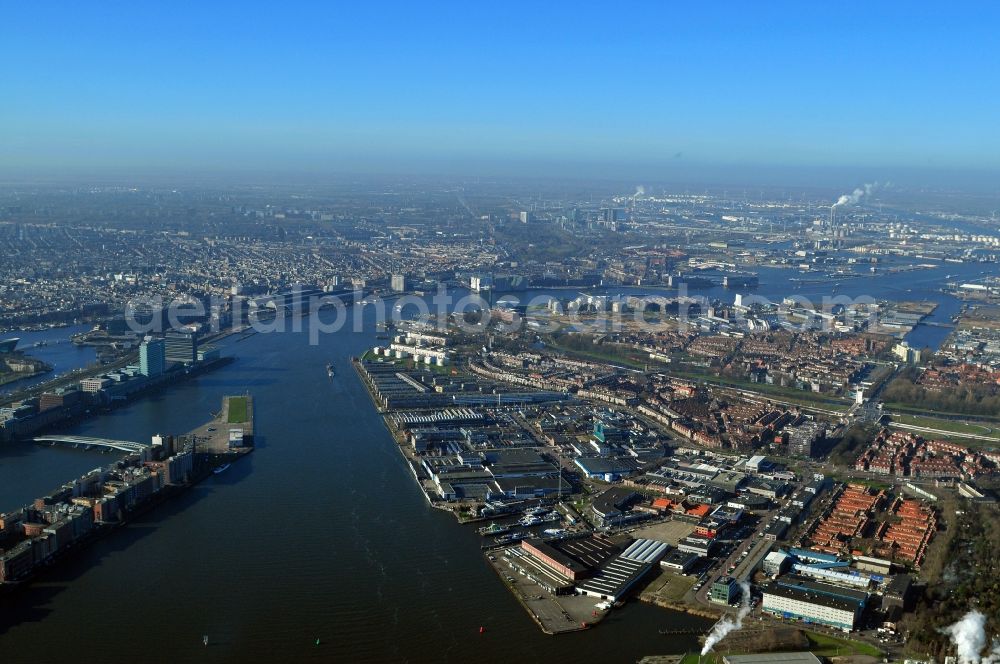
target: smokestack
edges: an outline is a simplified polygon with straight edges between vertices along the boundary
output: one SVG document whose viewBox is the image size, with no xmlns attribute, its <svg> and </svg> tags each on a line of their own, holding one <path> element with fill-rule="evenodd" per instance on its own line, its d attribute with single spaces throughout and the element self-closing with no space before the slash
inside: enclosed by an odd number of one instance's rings
<svg viewBox="0 0 1000 664">
<path fill-rule="evenodd" d="M 832 229 L 835 223 L 835 213 L 836 205 L 832 205 L 830 209 L 829 227 Z"/>
</svg>

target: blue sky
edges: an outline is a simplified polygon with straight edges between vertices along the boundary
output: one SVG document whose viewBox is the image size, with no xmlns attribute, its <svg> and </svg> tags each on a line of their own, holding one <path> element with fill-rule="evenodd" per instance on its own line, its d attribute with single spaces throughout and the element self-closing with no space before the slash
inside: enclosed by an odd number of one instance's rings
<svg viewBox="0 0 1000 664">
<path fill-rule="evenodd" d="M 1000 52 L 995 43 L 1000 11 L 995 4 L 770 2 L 530 3 L 340 3 L 252 2 L 77 2 L 9 3 L 4 11 L 0 63 L 0 171 L 118 169 L 387 170 L 465 169 L 488 172 L 546 163 L 551 170 L 707 167 L 813 167 L 1000 171 Z"/>
</svg>

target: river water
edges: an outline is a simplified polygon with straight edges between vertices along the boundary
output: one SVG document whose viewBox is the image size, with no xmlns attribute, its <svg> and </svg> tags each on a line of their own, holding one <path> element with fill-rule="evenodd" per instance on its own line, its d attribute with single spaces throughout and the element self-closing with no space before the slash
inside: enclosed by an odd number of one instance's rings
<svg viewBox="0 0 1000 664">
<path fill-rule="evenodd" d="M 154 433 L 182 433 L 204 422 L 218 409 L 222 396 L 250 391 L 256 399 L 257 452 L 124 529 L 97 543 L 23 592 L 0 598 L 0 650 L 4 662 L 102 658 L 106 661 L 315 661 L 634 661 L 642 655 L 672 653 L 697 648 L 694 636 L 660 636 L 661 627 L 707 627 L 707 621 L 633 602 L 592 631 L 556 637 L 544 636 L 483 560 L 474 528 L 459 526 L 452 517 L 428 506 L 348 361 L 376 343 L 374 312 L 366 307 L 362 332 L 351 332 L 352 324 L 310 346 L 308 332 L 260 334 L 223 341 L 223 353 L 237 357 L 231 365 L 72 427 L 69 433 L 145 442 Z M 0 447 L 0 511 L 13 508 L 113 458 L 106 454 L 23 444 Z M 947 321 L 961 303 L 937 292 L 946 272 L 970 280 L 995 266 L 968 264 L 844 281 L 836 294 L 893 299 L 933 299 L 942 303 L 932 320 Z M 827 285 L 792 286 L 787 280 L 795 271 L 762 268 L 759 294 L 777 300 L 792 294 L 818 298 L 826 294 Z M 51 343 L 74 329 L 44 332 L 50 345 L 29 351 L 65 370 L 92 362 L 92 351 Z M 913 344 L 937 346 L 949 330 L 921 325 L 910 335 Z M 736 292 L 715 288 L 700 294 L 730 301 Z M 331 381 L 324 368 L 332 360 L 337 376 Z M 573 297 L 572 291 L 554 291 L 553 297 Z M 539 292 L 517 294 L 524 302 Z"/>
<path fill-rule="evenodd" d="M 53 367 L 51 372 L 5 384 L 0 387 L 0 403 L 5 393 L 17 391 L 48 380 L 73 370 L 87 368 L 97 362 L 95 347 L 74 345 L 69 338 L 74 334 L 92 329 L 90 325 L 75 325 L 73 326 L 36 331 L 18 331 L 7 333 L 0 333 L 0 340 L 15 337 L 21 339 L 16 349 Z"/>
<path fill-rule="evenodd" d="M 256 399 L 257 452 L 136 522 L 97 543 L 22 592 L 0 598 L 0 650 L 4 662 L 85 660 L 170 662 L 183 661 L 592 661 L 633 661 L 646 654 L 679 652 L 697 647 L 694 636 L 660 636 L 659 628 L 708 626 L 705 620 L 633 602 L 592 631 L 556 637 L 544 636 L 482 558 L 474 529 L 457 524 L 451 516 L 428 506 L 348 360 L 375 343 L 374 317 L 367 309 L 364 333 L 351 332 L 350 325 L 310 346 L 306 332 L 262 334 L 224 341 L 224 352 L 239 358 L 224 368 L 72 427 L 75 434 L 141 441 L 158 432 L 183 433 L 208 419 L 224 395 L 250 391 Z M 98 453 L 18 444 L 0 448 L 0 509 L 10 509 L 112 458 Z M 331 380 L 323 367 L 333 360 L 337 376 Z"/>
</svg>

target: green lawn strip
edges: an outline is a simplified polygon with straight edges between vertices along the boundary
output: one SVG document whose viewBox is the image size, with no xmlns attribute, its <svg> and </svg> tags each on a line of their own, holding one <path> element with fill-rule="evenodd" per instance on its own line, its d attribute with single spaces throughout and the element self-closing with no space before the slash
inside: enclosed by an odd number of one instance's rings
<svg viewBox="0 0 1000 664">
<path fill-rule="evenodd" d="M 231 397 L 229 400 L 228 423 L 233 424 L 246 422 L 248 417 L 247 408 L 247 401 L 246 397 Z"/>
<path fill-rule="evenodd" d="M 854 654 L 878 657 L 882 656 L 882 651 L 870 644 L 811 631 L 806 631 L 805 633 L 810 642 L 810 651 L 818 656 L 829 657 L 842 656 Z"/>
<path fill-rule="evenodd" d="M 908 414 L 890 414 L 892 420 L 900 423 L 958 433 L 986 436 L 1000 440 L 1000 433 L 996 430 L 1000 428 L 1000 424 L 984 422 L 982 425 L 955 420 L 942 419 Z M 994 429 L 988 432 L 987 428 Z"/>
</svg>

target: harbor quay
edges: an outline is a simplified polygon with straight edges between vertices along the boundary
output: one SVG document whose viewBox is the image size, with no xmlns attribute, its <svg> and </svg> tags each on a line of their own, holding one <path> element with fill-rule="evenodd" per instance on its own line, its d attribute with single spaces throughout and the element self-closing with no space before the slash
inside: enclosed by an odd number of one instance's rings
<svg viewBox="0 0 1000 664">
<path fill-rule="evenodd" d="M 46 436 L 44 442 L 93 449 L 133 450 L 111 464 L 97 468 L 60 486 L 23 507 L 0 515 L 0 589 L 9 590 L 21 586 L 98 538 L 106 535 L 212 475 L 222 473 L 234 462 L 253 451 L 253 401 L 250 395 L 224 397 L 220 412 L 207 423 L 183 435 L 153 435 L 149 444 L 69 436 Z"/>
<path fill-rule="evenodd" d="M 545 634 L 557 634 L 593 628 L 660 571 L 659 562 L 669 547 L 662 542 L 603 531 L 582 516 L 575 503 L 584 490 L 578 474 L 566 468 L 558 452 L 546 443 L 523 417 L 528 408 L 539 418 L 552 409 L 586 407 L 564 393 L 510 387 L 484 377 L 384 356 L 380 359 L 356 358 L 353 364 L 429 504 L 453 514 L 459 522 L 477 530 L 486 562 Z"/>
<path fill-rule="evenodd" d="M 482 554 L 499 579 L 546 635 L 590 629 L 633 599 L 662 608 L 668 623 L 659 634 L 705 634 L 704 646 L 743 647 L 724 627 L 747 620 L 746 642 L 763 639 L 775 624 L 825 625 L 826 629 L 860 633 L 877 603 L 877 619 L 900 614 L 911 600 L 913 579 L 936 532 L 938 515 L 933 494 L 913 497 L 856 483 L 853 477 L 829 478 L 824 467 L 811 461 L 844 438 L 844 420 L 863 404 L 848 403 L 844 387 L 806 404 L 772 400 L 655 371 L 635 369 L 590 357 L 590 346 L 559 338 L 549 347 L 517 348 L 516 342 L 472 338 L 459 328 L 430 335 L 416 324 L 396 324 L 393 343 L 375 347 L 353 360 L 354 367 L 429 505 L 448 512 L 479 536 Z M 856 473 L 883 467 L 887 449 L 913 449 L 918 472 L 949 472 L 962 454 L 969 473 L 990 474 L 990 457 L 958 446 L 885 429 L 856 462 Z M 687 350 L 707 353 L 767 353 L 771 357 L 778 337 L 744 340 L 694 337 Z M 829 379 L 840 383 L 885 376 L 862 362 Z M 839 340 L 861 352 L 896 352 L 888 340 Z M 799 643 L 810 627 L 797 627 L 788 643 Z M 837 614 L 830 618 L 825 597 L 835 597 Z M 717 618 L 719 630 L 699 623 Z M 848 556 L 841 543 L 856 541 Z"/>
<path fill-rule="evenodd" d="M 103 374 L 84 378 L 73 384 L 58 380 L 59 387 L 40 386 L 35 392 L 0 407 L 0 443 L 28 438 L 72 421 L 92 416 L 123 405 L 156 391 L 228 365 L 236 358 L 230 356 L 220 357 L 216 353 L 185 366 L 176 366 L 158 373 L 144 372 L 140 365 L 130 365 L 111 370 L 105 369 Z"/>
</svg>

